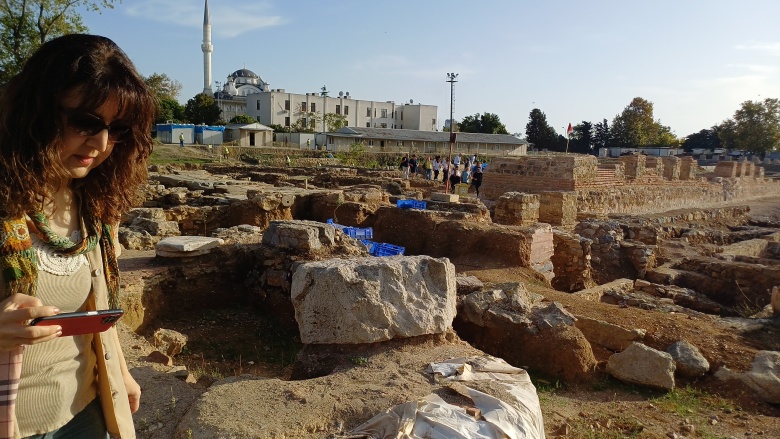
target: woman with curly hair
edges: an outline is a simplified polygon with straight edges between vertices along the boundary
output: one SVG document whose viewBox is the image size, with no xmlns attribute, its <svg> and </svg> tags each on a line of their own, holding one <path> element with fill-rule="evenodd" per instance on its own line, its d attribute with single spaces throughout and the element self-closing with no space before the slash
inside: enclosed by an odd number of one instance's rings
<svg viewBox="0 0 780 439">
<path fill-rule="evenodd" d="M 115 329 L 86 335 L 62 336 L 62 326 L 30 326 L 29 320 L 66 312 L 118 308 L 119 276 L 116 260 L 121 248 L 116 239 L 121 213 L 132 206 L 141 184 L 146 181 L 146 160 L 152 151 L 150 129 L 154 119 L 155 99 L 125 53 L 113 41 L 101 36 L 73 34 L 45 42 L 26 63 L 21 72 L 8 83 L 0 99 L 0 300 L 0 386 L 10 391 L 0 394 L 0 437 L 60 437 L 107 438 L 109 434 L 123 438 L 135 438 L 131 413 L 139 408 L 141 389 L 128 371 Z"/>
</svg>

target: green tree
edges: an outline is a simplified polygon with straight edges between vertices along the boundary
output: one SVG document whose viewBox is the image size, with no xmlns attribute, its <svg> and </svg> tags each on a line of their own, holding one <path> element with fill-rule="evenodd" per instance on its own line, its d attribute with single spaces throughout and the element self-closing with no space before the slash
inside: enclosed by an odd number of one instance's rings
<svg viewBox="0 0 780 439">
<path fill-rule="evenodd" d="M 529 121 L 526 125 L 526 140 L 534 144 L 537 149 L 557 150 L 558 136 L 554 129 L 547 123 L 546 116 L 540 109 L 536 108 L 529 113 Z"/>
<path fill-rule="evenodd" d="M 338 130 L 348 125 L 347 119 L 345 116 L 333 113 L 326 113 L 323 117 L 326 127 L 327 132 L 333 132 Z"/>
<path fill-rule="evenodd" d="M 587 153 L 585 154 L 591 153 L 594 145 L 593 132 L 594 134 L 594 128 L 592 123 L 587 121 L 583 121 L 575 126 L 570 136 L 569 152 Z"/>
<path fill-rule="evenodd" d="M 720 139 L 731 148 L 737 148 L 761 154 L 780 148 L 780 100 L 775 98 L 768 98 L 763 101 L 745 101 L 735 113 L 733 119 L 726 120 L 720 127 Z"/>
<path fill-rule="evenodd" d="M 174 99 L 165 97 L 167 98 L 158 99 L 157 104 L 157 114 L 156 123 L 180 123 L 185 121 L 185 108 L 179 102 Z"/>
<path fill-rule="evenodd" d="M 13 76 L 19 72 L 26 61 L 38 47 L 47 41 L 60 36 L 72 33 L 82 33 L 87 31 L 80 16 L 75 10 L 82 8 L 90 12 L 97 12 L 104 8 L 112 8 L 116 0 L 2 0 L 0 4 L 0 84 L 5 84 Z"/>
<path fill-rule="evenodd" d="M 718 137 L 718 126 L 714 126 L 709 129 L 703 129 L 696 133 L 693 133 L 685 137 L 682 146 L 688 153 L 694 149 L 704 149 L 711 150 L 721 147 L 721 143 Z"/>
<path fill-rule="evenodd" d="M 287 133 L 291 132 L 290 127 L 286 127 L 279 124 L 270 124 L 269 127 L 270 128 L 276 133 Z"/>
<path fill-rule="evenodd" d="M 597 122 L 594 127 L 593 138 L 594 148 L 604 148 L 610 146 L 612 142 L 610 129 L 608 120 L 604 118 L 602 122 Z"/>
<path fill-rule="evenodd" d="M 483 133 L 490 134 L 509 134 L 504 124 L 502 124 L 498 115 L 491 113 L 480 114 L 478 113 L 472 116 L 467 116 L 459 123 L 459 132 Z"/>
<path fill-rule="evenodd" d="M 213 97 L 203 93 L 199 93 L 186 103 L 184 113 L 186 118 L 190 123 L 197 124 L 215 125 L 222 120 L 220 120 L 221 111 Z"/>
<path fill-rule="evenodd" d="M 229 123 L 232 124 L 250 124 L 258 122 L 255 119 L 248 115 L 244 114 L 237 114 L 237 115 L 230 119 Z"/>
<path fill-rule="evenodd" d="M 155 96 L 159 99 L 167 98 L 175 100 L 179 97 L 182 88 L 182 84 L 178 81 L 170 78 L 165 74 L 152 73 L 154 74 L 144 78 L 146 85 L 154 92 Z"/>
<path fill-rule="evenodd" d="M 622 113 L 614 118 L 610 130 L 612 143 L 616 146 L 633 147 L 662 146 L 675 146 L 680 143 L 669 127 L 662 125 L 659 121 L 654 119 L 653 112 L 653 103 L 640 97 L 635 97 Z"/>
</svg>

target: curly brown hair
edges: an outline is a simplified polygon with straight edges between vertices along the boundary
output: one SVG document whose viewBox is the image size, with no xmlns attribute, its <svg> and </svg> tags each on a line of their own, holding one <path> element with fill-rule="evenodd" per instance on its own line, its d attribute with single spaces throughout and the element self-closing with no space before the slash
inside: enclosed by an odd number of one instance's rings
<svg viewBox="0 0 780 439">
<path fill-rule="evenodd" d="M 94 217 L 108 223 L 118 223 L 122 213 L 131 207 L 136 199 L 139 187 L 147 178 L 146 161 L 152 151 L 151 127 L 155 117 L 155 98 L 125 53 L 110 39 L 96 35 L 70 34 L 44 43 L 25 64 L 21 72 L 10 80 L 0 99 L 0 208 L 3 214 L 18 217 L 41 209 L 41 202 L 57 191 L 58 182 L 66 180 L 68 175 L 58 156 L 65 128 L 60 113 L 62 99 L 73 92 L 80 97 L 79 110 L 93 112 L 113 96 L 117 98 L 121 119 L 132 127 L 121 143 L 117 144 L 108 158 L 85 177 L 72 182 L 72 186 L 78 186 L 84 201 Z"/>
</svg>

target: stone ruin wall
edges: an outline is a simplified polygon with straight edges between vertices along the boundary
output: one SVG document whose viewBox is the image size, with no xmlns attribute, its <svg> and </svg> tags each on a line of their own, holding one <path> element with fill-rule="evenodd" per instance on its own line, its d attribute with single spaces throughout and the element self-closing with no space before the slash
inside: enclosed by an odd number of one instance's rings
<svg viewBox="0 0 780 439">
<path fill-rule="evenodd" d="M 580 155 L 508 157 L 495 160 L 485 170 L 481 191 L 487 199 L 496 200 L 506 192 L 525 192 L 536 193 L 550 191 L 571 191 L 595 182 L 597 166 L 596 158 L 592 156 Z"/>
<path fill-rule="evenodd" d="M 527 156 L 496 159 L 485 171 L 482 191 L 486 200 L 497 201 L 505 192 L 540 193 L 539 220 L 556 225 L 566 225 L 570 222 L 565 195 L 558 201 L 553 193 L 576 193 L 576 212 L 581 214 L 614 213 L 641 214 L 685 208 L 703 208 L 728 202 L 749 200 L 769 196 L 780 195 L 780 183 L 764 177 L 763 169 L 750 162 L 720 162 L 710 178 L 696 177 L 696 166 L 693 157 L 653 157 L 635 155 L 599 161 L 596 157 L 583 155 L 559 155 L 555 156 Z"/>
</svg>

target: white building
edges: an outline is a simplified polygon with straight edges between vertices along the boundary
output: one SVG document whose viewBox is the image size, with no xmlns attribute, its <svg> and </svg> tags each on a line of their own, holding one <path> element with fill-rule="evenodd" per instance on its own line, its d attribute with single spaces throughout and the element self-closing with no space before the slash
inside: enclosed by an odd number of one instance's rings
<svg viewBox="0 0 780 439">
<path fill-rule="evenodd" d="M 414 104 L 396 104 L 392 101 L 383 102 L 354 99 L 348 93 L 335 97 L 323 96 L 318 93 L 310 93 L 302 94 L 288 93 L 283 89 L 273 89 L 266 92 L 251 94 L 246 97 L 246 113 L 264 125 L 278 125 L 286 127 L 295 124 L 299 119 L 303 119 L 303 125 L 307 126 L 306 119 L 313 116 L 318 120 L 315 129 L 321 131 L 327 131 L 323 118 L 324 114 L 332 113 L 346 117 L 347 126 L 358 127 L 437 131 L 437 106 Z"/>
</svg>

